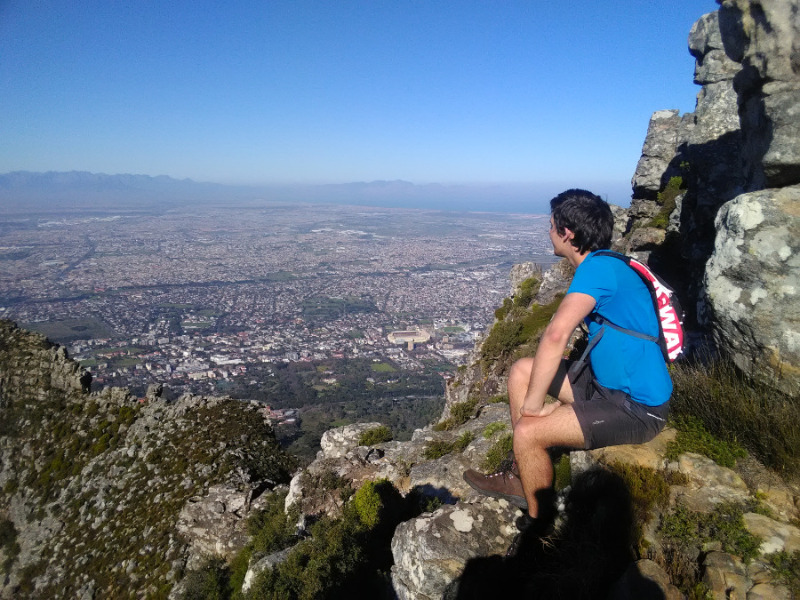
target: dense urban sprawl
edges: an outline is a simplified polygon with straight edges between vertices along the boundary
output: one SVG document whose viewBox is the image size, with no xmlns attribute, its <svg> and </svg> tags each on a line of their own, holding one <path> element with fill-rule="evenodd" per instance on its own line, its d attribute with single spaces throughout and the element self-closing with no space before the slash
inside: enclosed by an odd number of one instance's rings
<svg viewBox="0 0 800 600">
<path fill-rule="evenodd" d="M 256 208 L 181 209 L 161 213 L 63 214 L 18 216 L 0 221 L 0 316 L 39 330 L 67 346 L 71 356 L 92 370 L 97 384 L 109 383 L 142 386 L 162 382 L 177 390 L 212 391 L 218 381 L 245 377 L 253 365 L 358 357 L 389 362 L 405 370 L 421 369 L 426 359 L 455 366 L 493 319 L 493 311 L 509 293 L 509 269 L 515 261 L 551 262 L 544 216 L 312 205 L 272 205 Z M 389 337 L 392 331 L 421 329 L 431 339 L 418 344 Z"/>
</svg>

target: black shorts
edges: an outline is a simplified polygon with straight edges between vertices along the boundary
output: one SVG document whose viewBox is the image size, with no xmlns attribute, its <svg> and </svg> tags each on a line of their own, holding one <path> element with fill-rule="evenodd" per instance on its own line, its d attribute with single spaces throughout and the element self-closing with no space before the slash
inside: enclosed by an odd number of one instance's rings
<svg viewBox="0 0 800 600">
<path fill-rule="evenodd" d="M 656 406 L 649 406 L 635 401 L 625 392 L 604 387 L 597 382 L 591 367 L 587 365 L 576 377 L 570 379 L 574 400 L 573 407 L 585 438 L 585 450 L 615 445 L 644 443 L 654 438 L 665 426 L 669 410 L 669 402 Z M 556 399 L 573 361 L 563 360 L 548 392 Z"/>
</svg>

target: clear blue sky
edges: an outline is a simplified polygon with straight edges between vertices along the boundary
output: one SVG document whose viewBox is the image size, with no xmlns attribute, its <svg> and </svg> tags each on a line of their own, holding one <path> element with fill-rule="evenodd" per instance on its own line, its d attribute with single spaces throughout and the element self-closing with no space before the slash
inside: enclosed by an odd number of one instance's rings
<svg viewBox="0 0 800 600">
<path fill-rule="evenodd" d="M 628 188 L 652 111 L 668 108 L 693 111 L 698 87 L 692 83 L 694 61 L 687 50 L 687 35 L 696 18 L 719 7 L 713 0 L 524 1 L 516 0 L 336 0 L 190 1 L 0 0 L 0 173 L 17 170 L 134 173 L 228 183 L 325 183 L 401 179 L 417 183 L 533 183 L 561 181 L 586 187 Z"/>
</svg>

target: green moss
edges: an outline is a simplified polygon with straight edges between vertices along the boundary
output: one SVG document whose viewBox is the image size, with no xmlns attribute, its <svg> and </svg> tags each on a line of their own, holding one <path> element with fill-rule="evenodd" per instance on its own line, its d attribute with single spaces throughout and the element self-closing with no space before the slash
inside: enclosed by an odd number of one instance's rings
<svg viewBox="0 0 800 600">
<path fill-rule="evenodd" d="M 496 433 L 507 429 L 507 424 L 502 422 L 495 422 L 487 425 L 484 429 L 482 434 L 485 439 L 489 439 Z"/>
<path fill-rule="evenodd" d="M 670 216 L 675 209 L 677 197 L 685 191 L 683 178 L 679 176 L 675 176 L 670 178 L 669 182 L 662 191 L 657 194 L 658 202 L 661 206 L 659 213 L 646 225 L 649 227 L 664 229 L 668 226 Z"/>
<path fill-rule="evenodd" d="M 391 441 L 393 437 L 391 430 L 388 426 L 382 425 L 381 426 L 369 429 L 361 433 L 358 440 L 358 446 L 370 446 L 381 443 Z"/>
<path fill-rule="evenodd" d="M 704 455 L 713 460 L 719 465 L 731 468 L 735 466 L 737 459 L 746 457 L 746 453 L 744 449 L 734 443 L 721 440 L 712 435 L 704 426 L 700 419 L 688 416 L 679 416 L 672 422 L 678 432 L 675 440 L 671 441 L 667 446 L 666 457 L 672 461 L 685 452 L 692 452 Z"/>
</svg>

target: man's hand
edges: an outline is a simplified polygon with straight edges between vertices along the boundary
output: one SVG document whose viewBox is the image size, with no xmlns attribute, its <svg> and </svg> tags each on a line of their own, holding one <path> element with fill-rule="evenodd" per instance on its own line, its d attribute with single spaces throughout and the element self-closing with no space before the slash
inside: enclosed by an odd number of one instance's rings
<svg viewBox="0 0 800 600">
<path fill-rule="evenodd" d="M 562 405 L 562 402 L 557 402 L 545 403 L 538 411 L 526 412 L 524 404 L 520 407 L 519 416 L 522 417 L 542 417 L 546 416 L 550 414 L 555 410 Z"/>
<path fill-rule="evenodd" d="M 536 353 L 527 392 L 520 409 L 520 416 L 547 416 L 554 408 L 542 415 L 542 410 L 547 410 L 545 400 L 549 386 L 552 382 L 560 364 L 566 346 L 572 333 L 584 318 L 594 309 L 595 301 L 593 297 L 587 294 L 579 293 L 569 293 L 562 301 L 553 318 L 545 330 Z"/>
</svg>

